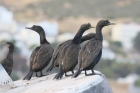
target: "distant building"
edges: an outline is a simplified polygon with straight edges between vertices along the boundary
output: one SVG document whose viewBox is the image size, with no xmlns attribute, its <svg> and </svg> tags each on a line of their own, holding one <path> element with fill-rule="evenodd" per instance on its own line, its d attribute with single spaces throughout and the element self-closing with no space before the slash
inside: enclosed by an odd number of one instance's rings
<svg viewBox="0 0 140 93">
<path fill-rule="evenodd" d="M 15 20 L 13 18 L 13 13 L 12 12 L 7 10 L 5 7 L 1 6 L 0 7 L 0 32 L 7 31 L 11 33 L 15 33 L 15 32 L 17 29 L 17 24 Z"/>
<path fill-rule="evenodd" d="M 72 39 L 74 38 L 74 34 L 72 33 L 67 32 L 62 34 L 61 33 L 58 37 L 57 35 L 57 41 L 59 42 L 63 42 L 67 40 Z"/>
<path fill-rule="evenodd" d="M 102 51 L 102 59 L 110 59 L 110 60 L 114 59 L 116 55 L 115 54 L 113 51 L 107 48 L 103 48 Z"/>
<path fill-rule="evenodd" d="M 11 34 L 8 32 L 1 32 L 0 35 L 0 41 L 5 40 L 9 41 L 13 39 Z"/>
<path fill-rule="evenodd" d="M 119 77 L 117 80 L 118 83 L 124 83 L 133 84 L 134 83 L 137 78 L 138 80 L 138 75 L 136 74 L 130 74 L 125 77 L 126 78 Z"/>
<path fill-rule="evenodd" d="M 39 26 L 43 27 L 44 30 L 47 36 L 57 36 L 58 34 L 58 26 L 57 22 L 53 22 L 43 21 L 39 21 L 41 22 L 34 23 L 30 23 L 26 25 L 26 26 L 30 27 L 34 25 L 41 25 Z"/>
<path fill-rule="evenodd" d="M 49 23 L 51 22 L 44 21 L 40 21 L 42 22 L 34 23 L 30 23 L 26 25 L 27 24 L 20 25 L 20 29 L 17 34 L 16 39 L 21 41 L 26 42 L 26 43 L 28 46 L 35 45 L 39 45 L 39 41 L 40 43 L 39 39 L 40 39 L 38 34 L 33 31 L 29 30 L 30 29 L 25 29 L 25 27 L 32 27 L 34 25 L 38 25 L 42 26 L 46 34 L 46 37 L 49 42 L 52 43 L 55 41 L 55 38 L 58 34 L 58 24 L 55 22 Z"/>
<path fill-rule="evenodd" d="M 42 21 L 35 24 L 42 26 L 46 33 L 46 35 L 51 36 L 57 36 L 58 34 L 58 26 L 57 22 L 52 22 Z"/>
<path fill-rule="evenodd" d="M 139 31 L 140 33 L 140 25 L 134 23 L 131 23 L 127 24 L 118 24 L 112 28 L 112 32 L 110 33 L 112 33 L 111 37 L 113 41 L 120 41 L 125 49 L 132 49 L 133 45 L 133 40 L 136 36 Z"/>
</svg>

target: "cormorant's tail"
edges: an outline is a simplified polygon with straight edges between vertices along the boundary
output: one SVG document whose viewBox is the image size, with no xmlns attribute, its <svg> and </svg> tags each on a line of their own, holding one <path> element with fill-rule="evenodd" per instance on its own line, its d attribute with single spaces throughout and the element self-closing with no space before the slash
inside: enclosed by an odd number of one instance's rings
<svg viewBox="0 0 140 93">
<path fill-rule="evenodd" d="M 33 74 L 33 71 L 31 71 L 22 79 L 25 80 L 30 80 Z"/>
<path fill-rule="evenodd" d="M 54 67 L 52 64 L 46 71 L 46 72 L 51 71 Z"/>
<path fill-rule="evenodd" d="M 25 78 L 29 75 L 28 74 L 22 79 L 25 80 L 27 79 Z"/>
<path fill-rule="evenodd" d="M 75 73 L 76 74 L 73 74 L 72 78 L 77 78 L 75 77 L 79 76 L 82 71 L 83 70 L 78 69 Z"/>
</svg>

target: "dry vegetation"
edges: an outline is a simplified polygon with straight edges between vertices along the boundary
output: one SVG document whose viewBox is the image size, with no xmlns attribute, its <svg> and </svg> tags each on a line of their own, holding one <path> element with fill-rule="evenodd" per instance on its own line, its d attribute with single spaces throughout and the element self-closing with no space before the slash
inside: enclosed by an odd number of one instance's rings
<svg viewBox="0 0 140 93">
<path fill-rule="evenodd" d="M 78 18 L 79 16 L 94 17 L 94 18 L 99 17 L 103 18 L 103 17 L 111 19 L 118 18 L 130 17 L 135 19 L 139 19 L 139 17 L 140 13 L 138 9 L 140 8 L 140 1 L 138 0 L 105 0 L 105 2 L 104 2 L 101 0 L 0 0 L 0 4 L 5 5 L 8 9 L 13 11 L 15 15 L 15 18 L 20 21 L 25 21 L 21 19 L 32 20 L 37 21 L 46 18 L 55 18 L 60 20 L 63 19 L 70 17 L 74 17 Z M 39 16 L 36 16 L 37 15 Z"/>
<path fill-rule="evenodd" d="M 113 93 L 129 93 L 128 88 L 129 84 L 120 84 L 115 81 L 111 80 L 109 82 L 111 87 L 113 91 Z"/>
<path fill-rule="evenodd" d="M 59 26 L 59 29 L 61 32 L 68 31 L 74 32 L 77 31 L 82 23 L 90 22 L 94 27 L 97 22 L 97 21 L 101 19 L 102 18 L 113 19 L 117 19 L 115 20 L 110 20 L 118 23 L 127 20 L 134 21 L 138 21 L 140 13 L 138 10 L 138 9 L 140 5 L 140 1 L 138 0 L 106 0 L 106 2 L 102 2 L 102 0 L 75 0 L 77 1 L 73 0 L 0 0 L 0 4 L 5 6 L 14 13 L 14 18 L 19 22 L 39 21 L 43 20 L 52 21 L 54 20 L 58 22 Z M 108 28 L 105 28 L 104 31 L 105 32 L 110 30 L 109 26 Z"/>
</svg>

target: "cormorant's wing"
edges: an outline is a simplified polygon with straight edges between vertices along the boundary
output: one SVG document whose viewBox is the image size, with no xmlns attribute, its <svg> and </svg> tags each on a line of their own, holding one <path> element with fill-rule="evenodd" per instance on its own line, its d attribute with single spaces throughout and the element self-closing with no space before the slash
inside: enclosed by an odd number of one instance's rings
<svg viewBox="0 0 140 93">
<path fill-rule="evenodd" d="M 80 43 L 82 43 L 86 41 L 87 40 L 91 40 L 89 39 L 95 38 L 96 34 L 94 33 L 89 33 L 89 34 L 82 36 Z"/>
<path fill-rule="evenodd" d="M 69 40 L 67 41 L 66 41 L 60 44 L 56 50 L 53 55 L 52 61 L 52 65 L 57 64 L 59 65 L 58 61 L 59 55 L 59 54 L 62 50 L 67 44 L 70 40 Z"/>
<path fill-rule="evenodd" d="M 78 68 L 81 68 L 82 62 L 82 55 L 85 49 L 88 44 L 87 42 L 81 49 L 79 52 L 78 57 Z"/>
<path fill-rule="evenodd" d="M 12 80 L 5 70 L 1 64 L 0 62 L 0 86 L 9 85 L 9 86 L 13 86 L 14 85 Z"/>
<path fill-rule="evenodd" d="M 45 45 L 42 45 L 38 51 L 36 52 L 36 56 L 35 56 L 32 68 L 36 67 L 34 68 L 37 68 L 35 69 L 40 68 L 46 65 L 47 63 L 48 65 L 48 61 L 49 63 L 52 57 L 53 51 L 54 51 L 51 45 L 47 44 L 43 44 Z"/>
<path fill-rule="evenodd" d="M 67 69 L 65 68 L 70 69 L 77 64 L 78 60 L 78 54 L 81 47 L 79 46 L 81 45 L 75 44 L 71 44 L 69 45 L 68 45 L 62 60 L 62 64 L 64 64 L 64 68 Z"/>
<path fill-rule="evenodd" d="M 82 62 L 81 66 L 82 64 L 81 69 L 88 67 L 93 61 L 97 56 L 102 48 L 102 42 L 98 40 L 97 41 L 94 37 L 93 39 L 91 39 L 85 47 L 83 52 L 82 55 Z"/>
<path fill-rule="evenodd" d="M 72 43 L 70 39 L 69 42 L 66 42 L 65 45 L 64 44 L 62 48 L 60 52 L 59 50 L 59 57 L 58 62 L 59 60 L 59 65 L 62 64 L 62 60 L 63 60 L 68 47 L 69 47 L 70 43 L 71 45 Z"/>
<path fill-rule="evenodd" d="M 37 52 L 40 48 L 40 46 L 38 47 L 36 47 L 33 51 L 30 57 L 30 69 L 32 67 L 34 60 L 35 57 Z"/>
</svg>

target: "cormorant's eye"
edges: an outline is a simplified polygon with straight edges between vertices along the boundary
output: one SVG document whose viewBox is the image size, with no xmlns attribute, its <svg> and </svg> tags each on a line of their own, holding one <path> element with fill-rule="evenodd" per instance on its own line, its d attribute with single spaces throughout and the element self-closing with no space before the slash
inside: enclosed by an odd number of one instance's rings
<svg viewBox="0 0 140 93">
<path fill-rule="evenodd" d="M 36 29 L 36 27 L 37 26 L 33 25 L 33 29 Z"/>
<path fill-rule="evenodd" d="M 32 27 L 35 29 L 36 29 L 36 26 Z"/>
<path fill-rule="evenodd" d="M 106 24 L 108 22 L 105 21 L 104 23 Z"/>
<path fill-rule="evenodd" d="M 90 23 L 88 23 L 87 27 L 90 27 Z"/>
</svg>

